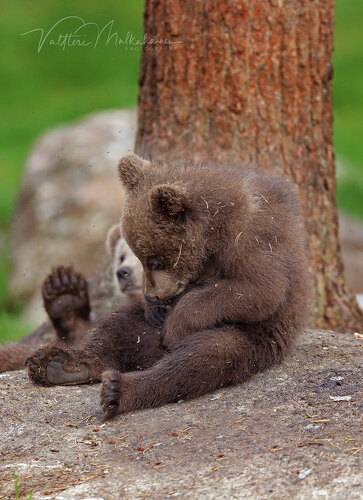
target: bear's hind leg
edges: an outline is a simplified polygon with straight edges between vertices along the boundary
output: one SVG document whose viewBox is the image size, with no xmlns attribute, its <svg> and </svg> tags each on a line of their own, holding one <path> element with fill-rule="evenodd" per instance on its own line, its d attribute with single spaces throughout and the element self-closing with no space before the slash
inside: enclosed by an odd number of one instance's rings
<svg viewBox="0 0 363 500">
<path fill-rule="evenodd" d="M 169 353 L 149 369 L 140 372 L 122 373 L 112 370 L 105 372 L 102 377 L 101 402 L 105 419 L 111 418 L 117 414 L 149 407 L 154 407 L 184 399 L 194 398 L 228 385 L 236 384 L 245 380 L 252 374 L 269 366 L 273 363 L 281 359 L 281 354 L 269 341 L 257 343 L 249 336 L 237 328 L 231 327 L 227 327 L 195 333 L 188 337 Z"/>
<path fill-rule="evenodd" d="M 98 381 L 97 377 L 94 376 L 94 372 L 89 364 L 81 361 L 82 353 L 75 351 L 68 351 L 63 347 L 58 347 L 54 345 L 40 349 L 27 359 L 26 363 L 29 377 L 35 384 L 42 385 L 75 385 L 89 383 Z"/>
<path fill-rule="evenodd" d="M 89 333 L 86 344 L 80 349 L 71 348 L 63 342 L 48 346 L 35 352 L 27 361 L 29 378 L 35 383 L 42 385 L 66 385 L 96 382 L 101 381 L 101 374 L 106 370 L 115 369 L 123 372 L 127 371 L 140 370 L 150 367 L 164 354 L 160 346 L 160 330 L 144 323 L 144 310 L 141 303 L 137 302 L 116 312 L 98 324 L 96 328 Z"/>
</svg>

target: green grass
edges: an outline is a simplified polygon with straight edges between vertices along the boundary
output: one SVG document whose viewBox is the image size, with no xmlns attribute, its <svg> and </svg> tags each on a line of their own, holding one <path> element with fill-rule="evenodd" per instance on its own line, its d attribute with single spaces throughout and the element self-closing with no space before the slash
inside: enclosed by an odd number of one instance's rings
<svg viewBox="0 0 363 500">
<path fill-rule="evenodd" d="M 15 497 L 14 495 L 15 500 L 21 500 L 22 498 L 25 500 L 32 500 L 33 496 L 33 493 L 23 493 L 21 483 L 18 475 L 16 471 L 13 472 L 13 477 L 15 492 Z"/>
<path fill-rule="evenodd" d="M 103 37 L 97 47 L 70 47 L 63 49 L 45 44 L 38 54 L 37 49 L 39 34 L 34 33 L 22 36 L 21 34 L 38 27 L 48 29 L 65 16 L 80 16 L 86 21 L 95 22 L 101 28 L 114 19 L 113 32 L 117 32 L 123 39 L 129 31 L 139 39 L 142 35 L 143 0 L 125 0 L 119 3 L 112 0 L 80 0 L 76 2 L 69 0 L 21 0 L 2 0 L 0 22 L 0 107 L 1 111 L 0 130 L 0 311 L 0 340 L 16 339 L 29 329 L 19 318 L 20 305 L 12 303 L 8 291 L 9 265 L 9 247 L 2 241 L 7 234 L 22 173 L 24 161 L 35 138 L 52 126 L 78 118 L 87 113 L 108 108 L 119 108 L 136 105 L 137 95 L 137 81 L 140 51 L 105 43 L 107 35 Z M 354 215 L 363 218 L 363 121 L 363 67 L 362 63 L 363 35 L 361 24 L 363 17 L 363 2 L 356 0 L 336 0 L 336 36 L 334 96 L 335 120 L 335 139 L 337 154 L 344 159 L 346 164 L 338 185 L 338 201 L 341 208 Z M 52 39 L 76 27 L 76 20 L 70 20 L 53 31 Z M 94 39 L 94 27 L 90 26 L 83 29 L 88 41 Z"/>
<path fill-rule="evenodd" d="M 57 21 L 68 16 L 80 16 L 86 21 L 93 21 L 101 27 L 114 19 L 113 31 L 124 37 L 130 31 L 140 38 L 142 31 L 142 0 L 128 0 L 121 3 L 108 0 L 101 2 L 81 0 L 77 2 L 48 0 L 28 1 L 2 0 L 2 14 L 0 18 L 0 39 L 2 56 L 0 60 L 0 103 L 1 111 L 0 132 L 1 142 L 0 157 L 1 167 L 0 180 L 3 187 L 0 205 L 0 224 L 3 228 L 8 224 L 27 152 L 34 139 L 50 126 L 79 117 L 87 113 L 102 109 L 135 105 L 137 94 L 137 77 L 140 52 L 114 46 L 111 42 L 106 46 L 107 33 L 101 38 L 97 47 L 69 47 L 64 50 L 45 43 L 41 51 L 37 52 L 39 33 L 33 33 L 22 36 L 21 34 L 42 26 L 48 31 Z M 65 32 L 72 31 L 80 24 L 75 20 L 68 20 L 52 32 L 52 39 Z M 95 40 L 96 32 L 94 27 L 88 26 L 82 31 L 89 42 Z"/>
<path fill-rule="evenodd" d="M 336 21 L 334 71 L 334 137 L 337 156 L 344 159 L 344 168 L 338 180 L 338 203 L 341 208 L 355 217 L 363 219 L 363 80 L 363 67 L 362 63 L 363 45 L 363 32 L 361 24 L 363 17 L 363 2 L 356 0 L 336 0 Z"/>
</svg>

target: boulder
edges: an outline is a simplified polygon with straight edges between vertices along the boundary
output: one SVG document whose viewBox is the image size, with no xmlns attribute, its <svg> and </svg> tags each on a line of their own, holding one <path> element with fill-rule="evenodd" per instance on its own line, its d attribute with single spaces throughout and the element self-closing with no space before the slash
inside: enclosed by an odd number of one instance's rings
<svg viewBox="0 0 363 500">
<path fill-rule="evenodd" d="M 309 331 L 301 339 L 294 351 L 282 365 L 253 377 L 245 384 L 232 388 L 226 388 L 196 400 L 124 415 L 108 423 L 101 423 L 99 408 L 99 386 L 62 387 L 42 388 L 31 385 L 24 371 L 0 375 L 1 438 L 0 447 L 0 498 L 15 498 L 15 473 L 22 495 L 33 492 L 32 500 L 84 500 L 185 498 L 190 499 L 330 499 L 361 499 L 363 488 L 362 462 L 363 458 L 363 339 L 357 335 Z"/>
<path fill-rule="evenodd" d="M 339 233 L 342 250 L 343 261 L 345 268 L 345 274 L 347 283 L 352 292 L 356 294 L 363 294 L 363 224 L 359 221 L 346 216 L 340 213 L 339 224 Z"/>
</svg>

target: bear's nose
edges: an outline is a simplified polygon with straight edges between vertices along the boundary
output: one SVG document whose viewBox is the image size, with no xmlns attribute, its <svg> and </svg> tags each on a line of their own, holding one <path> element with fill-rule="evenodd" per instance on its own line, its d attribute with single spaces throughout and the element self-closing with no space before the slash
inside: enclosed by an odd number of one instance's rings
<svg viewBox="0 0 363 500">
<path fill-rule="evenodd" d="M 158 303 L 159 302 L 159 298 L 157 296 L 153 295 L 145 294 L 144 296 L 147 302 L 148 302 L 152 304 Z"/>
<path fill-rule="evenodd" d="M 132 271 L 130 267 L 124 266 L 126 267 L 119 268 L 116 273 L 117 276 L 119 280 L 124 280 L 129 279 L 132 273 Z"/>
</svg>

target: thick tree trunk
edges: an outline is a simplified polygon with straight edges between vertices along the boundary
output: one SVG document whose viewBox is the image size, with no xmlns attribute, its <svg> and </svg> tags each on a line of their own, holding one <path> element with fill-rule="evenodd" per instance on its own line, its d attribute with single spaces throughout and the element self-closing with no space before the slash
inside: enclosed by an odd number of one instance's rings
<svg viewBox="0 0 363 500">
<path fill-rule="evenodd" d="M 145 34 L 149 42 L 144 47 L 140 80 L 139 125 L 136 148 L 139 153 L 169 160 L 184 157 L 197 161 L 206 159 L 222 162 L 248 161 L 267 169 L 277 169 L 292 177 L 299 186 L 309 235 L 310 265 L 315 287 L 315 326 L 342 330 L 357 329 L 362 326 L 362 317 L 353 298 L 346 292 L 337 231 L 337 216 L 335 192 L 335 165 L 332 141 L 332 92 L 333 0 L 182 0 L 146 0 L 145 17 Z"/>
</svg>

